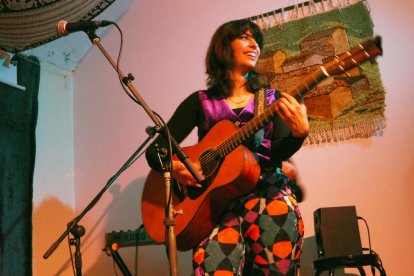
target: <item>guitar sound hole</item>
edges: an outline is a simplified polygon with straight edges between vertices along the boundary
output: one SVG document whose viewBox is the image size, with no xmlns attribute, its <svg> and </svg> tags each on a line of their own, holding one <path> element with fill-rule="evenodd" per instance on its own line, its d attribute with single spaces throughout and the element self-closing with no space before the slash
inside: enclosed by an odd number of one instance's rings
<svg viewBox="0 0 414 276">
<path fill-rule="evenodd" d="M 201 182 L 202 187 L 198 188 L 199 187 L 188 186 L 187 189 L 187 194 L 191 199 L 195 199 L 201 195 L 206 191 L 213 181 L 218 172 L 218 170 L 221 164 L 222 160 L 219 156 L 215 156 L 212 154 L 208 154 L 212 152 L 210 151 L 206 151 L 201 155 L 200 160 L 202 170 L 205 177 L 205 179 L 202 184 Z"/>
</svg>

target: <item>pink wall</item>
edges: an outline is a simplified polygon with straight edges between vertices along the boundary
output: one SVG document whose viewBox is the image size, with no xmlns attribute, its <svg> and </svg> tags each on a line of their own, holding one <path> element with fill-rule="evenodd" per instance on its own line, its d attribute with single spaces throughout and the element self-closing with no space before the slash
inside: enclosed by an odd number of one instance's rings
<svg viewBox="0 0 414 276">
<path fill-rule="evenodd" d="M 313 211 L 321 207 L 355 205 L 359 215 L 365 218 L 369 224 L 373 249 L 379 253 L 389 275 L 410 275 L 412 250 L 414 246 L 412 215 L 414 210 L 414 150 L 410 142 L 414 134 L 413 81 L 411 66 L 414 62 L 410 47 L 414 42 L 412 9 L 414 5 L 410 0 L 393 1 L 392 5 L 387 0 L 376 0 L 369 3 L 375 27 L 374 32 L 383 36 L 384 56 L 378 60 L 387 94 L 386 99 L 387 126 L 382 136 L 302 149 L 294 158 L 300 169 L 301 176 L 306 186 L 307 198 L 301 205 L 308 244 L 304 249 L 303 268 L 301 275 L 311 275 L 311 263 L 315 255 L 313 241 Z M 204 56 L 210 37 L 218 25 L 231 19 L 248 17 L 289 5 L 292 1 L 260 0 L 162 1 L 138 0 L 119 23 L 124 33 L 124 46 L 121 67 L 125 73 L 131 72 L 135 77 L 134 85 L 148 104 L 166 120 L 170 117 L 175 107 L 191 92 L 204 87 L 205 78 L 203 64 Z M 141 107 L 134 104 L 124 93 L 112 68 L 95 47 L 80 64 L 74 74 L 74 138 L 76 209 L 79 213 L 104 186 L 106 182 L 121 166 L 146 138 L 144 128 L 152 123 Z M 113 268 L 112 260 L 101 251 L 104 246 L 104 233 L 112 231 L 135 229 L 141 224 L 140 207 L 141 191 L 149 169 L 142 157 L 120 177 L 91 212 L 82 221 L 88 232 L 82 243 L 85 275 L 108 275 Z M 168 264 L 164 249 L 160 246 L 139 247 L 138 255 L 133 248 L 125 248 L 120 251 L 131 270 L 138 266 L 139 275 L 168 275 Z M 119 45 L 119 34 L 114 30 L 101 41 L 114 58 Z M 191 253 L 179 253 L 179 269 L 182 275 L 189 275 L 191 270 Z M 361 227 L 361 234 L 365 243 L 365 229 Z M 186 142 L 191 145 L 195 141 L 193 137 Z M 78 43 L 90 43 L 86 38 Z"/>
</svg>

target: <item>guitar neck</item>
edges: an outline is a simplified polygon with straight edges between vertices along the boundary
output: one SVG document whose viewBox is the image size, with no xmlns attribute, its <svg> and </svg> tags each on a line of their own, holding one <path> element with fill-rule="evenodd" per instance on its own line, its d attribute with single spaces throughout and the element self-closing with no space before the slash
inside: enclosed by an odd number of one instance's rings
<svg viewBox="0 0 414 276">
<path fill-rule="evenodd" d="M 378 55 L 382 55 L 381 40 L 380 36 L 373 39 L 368 39 L 362 42 L 355 47 L 339 56 L 334 56 L 332 60 L 321 66 L 305 77 L 292 89 L 286 93 L 296 98 L 300 98 L 302 97 L 311 90 L 322 80 L 330 76 L 344 73 L 345 74 L 349 75 L 346 71 L 368 60 L 371 60 Z M 275 102 L 270 105 L 260 114 L 256 116 L 242 127 L 234 134 L 217 147 L 215 151 L 223 158 L 262 128 L 276 115 Z"/>
</svg>

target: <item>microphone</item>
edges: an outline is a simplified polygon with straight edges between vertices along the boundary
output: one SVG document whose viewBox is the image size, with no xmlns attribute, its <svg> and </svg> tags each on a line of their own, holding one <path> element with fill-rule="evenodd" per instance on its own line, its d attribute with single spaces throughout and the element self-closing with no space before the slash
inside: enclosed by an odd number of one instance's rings
<svg viewBox="0 0 414 276">
<path fill-rule="evenodd" d="M 104 21 L 82 21 L 71 23 L 62 20 L 58 22 L 56 26 L 57 32 L 60 36 L 65 36 L 71 33 L 81 31 L 87 32 L 94 31 L 100 27 L 104 27 L 109 25 L 113 23 L 114 22 L 102 20 Z"/>
</svg>

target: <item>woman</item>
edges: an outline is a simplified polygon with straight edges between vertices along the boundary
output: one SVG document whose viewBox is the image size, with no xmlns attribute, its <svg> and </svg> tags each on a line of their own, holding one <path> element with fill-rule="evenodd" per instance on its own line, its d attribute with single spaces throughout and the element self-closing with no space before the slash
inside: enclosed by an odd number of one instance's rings
<svg viewBox="0 0 414 276">
<path fill-rule="evenodd" d="M 303 224 L 296 200 L 289 187 L 289 179 L 281 173 L 282 162 L 292 156 L 301 146 L 309 130 L 305 106 L 289 95 L 277 92 L 273 89 L 267 89 L 264 96 L 268 105 L 275 102 L 276 118 L 272 120 L 264 127 L 264 131 L 257 134 L 244 145 L 255 153 L 261 168 L 261 177 L 256 187 L 251 193 L 233 201 L 223 213 L 212 232 L 194 250 L 193 259 L 194 275 L 295 275 L 298 269 L 303 233 Z M 255 93 L 267 85 L 262 76 L 254 70 L 263 44 L 263 36 L 258 26 L 247 20 L 237 20 L 226 23 L 219 27 L 213 36 L 206 57 L 207 89 L 194 92 L 181 103 L 168 123 L 169 133 L 180 143 L 197 126 L 200 141 L 217 122 L 227 119 L 245 125 L 255 114 Z M 181 161 L 172 161 L 172 176 L 181 184 L 199 186 Z M 159 168 L 155 150 L 151 147 L 147 152 L 147 159 L 151 167 L 155 169 Z M 166 145 L 164 138 L 158 138 L 157 144 Z"/>
</svg>

